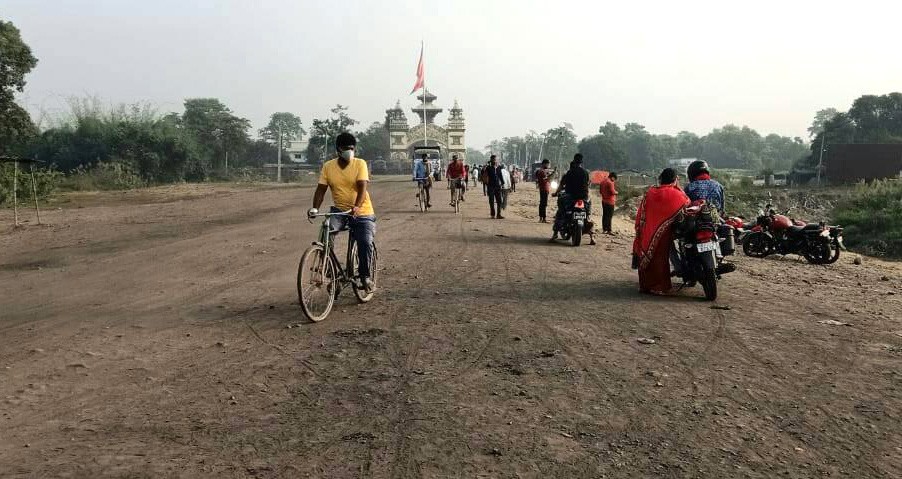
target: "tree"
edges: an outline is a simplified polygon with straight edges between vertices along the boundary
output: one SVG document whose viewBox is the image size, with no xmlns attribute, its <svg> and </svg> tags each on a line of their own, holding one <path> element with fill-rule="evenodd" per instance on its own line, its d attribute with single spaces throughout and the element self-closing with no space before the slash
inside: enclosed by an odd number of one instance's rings
<svg viewBox="0 0 902 479">
<path fill-rule="evenodd" d="M 831 107 L 820 110 L 816 113 L 811 125 L 807 130 L 809 133 L 809 138 L 812 138 L 823 130 L 825 124 L 839 113 L 837 109 Z"/>
<path fill-rule="evenodd" d="M 312 129 L 310 141 L 308 145 L 307 157 L 311 160 L 318 157 L 322 158 L 324 162 L 328 153 L 334 149 L 331 145 L 337 135 L 343 132 L 349 131 L 351 127 L 359 123 L 347 114 L 348 107 L 338 104 L 331 110 L 332 116 L 327 119 L 314 119 L 312 122 Z"/>
<path fill-rule="evenodd" d="M 267 140 L 260 139 L 250 141 L 234 165 L 241 166 L 262 167 L 267 163 L 271 162 L 273 158 L 277 157 L 278 151 L 275 145 Z"/>
<path fill-rule="evenodd" d="M 38 136 L 38 129 L 33 123 L 27 111 L 17 104 L 11 101 L 5 108 L 0 107 L 0 155 L 22 155 L 29 141 Z"/>
<path fill-rule="evenodd" d="M 7 108 L 13 102 L 15 92 L 22 92 L 26 83 L 25 76 L 37 65 L 37 61 L 27 44 L 22 41 L 20 31 L 10 22 L 0 20 L 0 106 Z"/>
<path fill-rule="evenodd" d="M 551 160 L 554 167 L 559 168 L 569 163 L 577 149 L 578 143 L 571 124 L 565 124 L 561 126 L 547 130 L 546 133 L 545 152 L 543 156 L 547 157 Z M 560 164 L 557 164 L 559 160 Z"/>
<path fill-rule="evenodd" d="M 715 129 L 702 139 L 702 150 L 700 158 L 708 162 L 713 168 L 728 168 L 759 169 L 761 165 L 761 152 L 763 148 L 763 142 L 761 136 L 755 131 L 746 126 L 740 127 L 730 124 L 718 129 Z"/>
<path fill-rule="evenodd" d="M 702 149 L 702 140 L 694 133 L 686 131 L 681 131 L 676 135 L 677 144 L 679 151 L 679 156 L 682 158 L 697 158 L 701 157 Z"/>
<path fill-rule="evenodd" d="M 357 141 L 357 146 L 355 155 L 371 160 L 382 159 L 387 161 L 390 157 L 390 152 L 389 135 L 383 122 L 373 122 L 366 130 L 356 133 Z"/>
<path fill-rule="evenodd" d="M 230 109 L 217 99 L 213 98 L 195 98 L 184 100 L 185 110 L 181 119 L 181 125 L 188 132 L 193 135 L 203 151 L 205 159 L 203 166 L 205 170 L 212 166 L 215 159 L 220 159 L 225 164 L 227 152 L 239 150 L 249 142 L 249 137 L 247 131 L 250 127 L 249 120 L 235 116 Z"/>
<path fill-rule="evenodd" d="M 26 83 L 25 76 L 37 65 L 37 61 L 27 44 L 22 41 L 20 31 L 10 22 L 0 20 L 0 154 L 20 154 L 24 148 L 26 143 L 37 135 L 37 129 L 32 122 L 29 114 L 14 101 L 15 92 L 23 92 Z"/>
<path fill-rule="evenodd" d="M 267 126 L 259 130 L 259 136 L 264 139 L 273 142 L 277 142 L 281 133 L 282 143 L 281 147 L 285 149 L 289 148 L 292 141 L 299 141 L 306 132 L 303 128 L 301 119 L 297 116 L 288 112 L 278 112 L 272 114 L 269 122 Z"/>
<path fill-rule="evenodd" d="M 473 165 L 480 165 L 485 164 L 487 158 L 485 154 L 481 151 L 468 147 L 466 150 L 467 163 Z"/>
<path fill-rule="evenodd" d="M 622 170 L 628 168 L 628 161 L 627 154 L 615 140 L 607 135 L 600 134 L 584 138 L 578 143 L 578 150 L 584 157 L 584 164 L 587 169 L 602 169 L 610 171 Z"/>
</svg>

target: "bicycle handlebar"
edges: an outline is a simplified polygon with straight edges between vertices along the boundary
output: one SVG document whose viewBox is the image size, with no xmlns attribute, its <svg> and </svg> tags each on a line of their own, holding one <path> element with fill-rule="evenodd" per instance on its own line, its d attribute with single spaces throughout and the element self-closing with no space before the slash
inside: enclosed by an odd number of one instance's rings
<svg viewBox="0 0 902 479">
<path fill-rule="evenodd" d="M 349 210 L 341 212 L 337 212 L 319 213 L 312 215 L 307 215 L 308 222 L 312 223 L 314 218 L 319 217 L 343 216 L 348 216 L 352 213 L 353 209 L 349 209 Z"/>
<path fill-rule="evenodd" d="M 349 210 L 341 212 L 318 213 L 313 215 L 310 215 L 311 219 L 313 217 L 317 217 L 340 216 L 347 216 L 351 214 L 353 210 L 354 209 L 349 209 Z"/>
</svg>

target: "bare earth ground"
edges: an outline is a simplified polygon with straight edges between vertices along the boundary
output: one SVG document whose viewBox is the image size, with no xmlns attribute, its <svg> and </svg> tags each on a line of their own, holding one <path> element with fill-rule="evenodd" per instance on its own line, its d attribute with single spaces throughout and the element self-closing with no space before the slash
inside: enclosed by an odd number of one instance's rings
<svg viewBox="0 0 902 479">
<path fill-rule="evenodd" d="M 326 322 L 304 324 L 294 289 L 297 261 L 317 230 L 300 218 L 313 193 L 310 187 L 183 186 L 126 194 L 75 197 L 61 209 L 43 213 L 50 227 L 9 228 L 11 211 L 0 214 L 0 477 L 901 477 L 902 469 L 902 275 L 897 264 L 868 259 L 856 266 L 848 254 L 836 265 L 818 268 L 792 259 L 735 258 L 740 269 L 722 280 L 715 310 L 697 287 L 665 298 L 640 296 L 629 263 L 629 224 L 619 221 L 620 236 L 577 248 L 545 243 L 550 228 L 535 222 L 533 187 L 515 194 L 506 220 L 490 220 L 481 192 L 471 192 L 462 215 L 453 215 L 443 187 L 435 188 L 434 212 L 416 213 L 412 185 L 400 179 L 380 179 L 372 187 L 379 217 L 380 289 L 373 302 L 360 306 L 346 292 Z M 640 344 L 637 338 L 655 338 L 656 344 Z"/>
</svg>

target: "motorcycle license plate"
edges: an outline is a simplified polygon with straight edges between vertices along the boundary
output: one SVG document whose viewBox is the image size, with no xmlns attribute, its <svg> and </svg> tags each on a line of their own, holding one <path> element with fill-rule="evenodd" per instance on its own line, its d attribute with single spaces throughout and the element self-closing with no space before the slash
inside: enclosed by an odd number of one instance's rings
<svg viewBox="0 0 902 479">
<path fill-rule="evenodd" d="M 699 252 L 704 252 L 715 251 L 717 246 L 715 242 L 706 242 L 704 243 L 699 243 L 696 245 L 698 253 Z"/>
<path fill-rule="evenodd" d="M 584 212 L 574 212 L 573 215 L 573 219 L 577 219 L 576 220 L 582 219 L 582 220 L 586 219 L 586 213 Z"/>
</svg>

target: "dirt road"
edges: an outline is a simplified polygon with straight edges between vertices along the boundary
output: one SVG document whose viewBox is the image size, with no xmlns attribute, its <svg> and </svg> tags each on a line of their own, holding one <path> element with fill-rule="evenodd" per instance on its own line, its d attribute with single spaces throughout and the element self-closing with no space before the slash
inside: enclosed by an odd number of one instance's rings
<svg viewBox="0 0 902 479">
<path fill-rule="evenodd" d="M 723 279 L 715 310 L 696 287 L 667 298 L 639 296 L 629 262 L 628 223 L 620 221 L 621 236 L 577 248 L 547 244 L 548 226 L 536 224 L 530 187 L 516 194 L 506 220 L 490 220 L 480 191 L 471 193 L 461 215 L 453 215 L 443 187 L 435 189 L 435 212 L 417 213 L 410 182 L 382 179 L 372 186 L 379 219 L 380 289 L 374 302 L 359 306 L 347 292 L 326 322 L 303 323 L 294 286 L 298 258 L 317 229 L 299 218 L 310 203 L 312 188 L 176 187 L 147 196 L 123 194 L 80 199 L 43 217 L 54 226 L 10 230 L 11 213 L 0 216 L 0 423 L 0 477 L 898 477 L 902 475 L 902 278 L 898 266 L 868 259 L 856 266 L 848 255 L 831 267 L 816 267 L 790 259 L 737 259 L 739 270 Z"/>
</svg>

